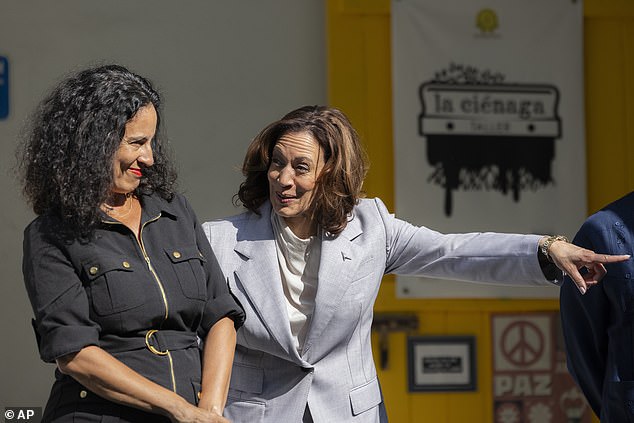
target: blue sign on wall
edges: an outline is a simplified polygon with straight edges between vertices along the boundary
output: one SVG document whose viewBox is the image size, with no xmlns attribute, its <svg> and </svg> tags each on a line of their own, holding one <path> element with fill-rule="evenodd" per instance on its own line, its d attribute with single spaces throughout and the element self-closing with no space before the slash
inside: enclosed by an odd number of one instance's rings
<svg viewBox="0 0 634 423">
<path fill-rule="evenodd" d="M 6 119 L 9 113 L 9 66 L 7 57 L 0 56 L 0 119 Z"/>
</svg>

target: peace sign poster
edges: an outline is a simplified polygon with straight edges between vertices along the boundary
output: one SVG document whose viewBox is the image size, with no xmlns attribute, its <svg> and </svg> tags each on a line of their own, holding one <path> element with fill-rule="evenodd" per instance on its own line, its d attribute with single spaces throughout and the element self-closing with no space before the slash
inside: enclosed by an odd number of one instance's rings
<svg viewBox="0 0 634 423">
<path fill-rule="evenodd" d="M 589 423 L 592 412 L 566 368 L 566 359 L 559 321 L 559 315 L 555 311 L 546 313 L 492 314 L 493 402 L 494 423 Z"/>
<path fill-rule="evenodd" d="M 457 0 L 392 0 L 393 89 L 396 214 L 405 220 L 443 232 L 479 232 L 484 231 L 574 235 L 586 216 L 583 68 L 583 5 L 581 1 Z M 399 297 L 557 297 L 557 288 L 519 288 L 496 285 L 480 285 L 399 276 L 397 287 Z"/>
</svg>

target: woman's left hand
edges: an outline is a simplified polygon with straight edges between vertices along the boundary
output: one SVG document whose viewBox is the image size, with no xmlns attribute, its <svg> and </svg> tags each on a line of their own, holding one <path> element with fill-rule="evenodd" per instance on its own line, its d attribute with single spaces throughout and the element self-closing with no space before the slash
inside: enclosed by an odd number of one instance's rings
<svg viewBox="0 0 634 423">
<path fill-rule="evenodd" d="M 171 421 L 175 423 L 230 423 L 230 421 L 222 416 L 217 409 L 209 411 L 195 406 L 188 403 L 181 405 L 175 413 L 170 416 Z"/>
<path fill-rule="evenodd" d="M 625 261 L 630 258 L 630 255 L 612 255 L 598 254 L 592 251 L 564 241 L 554 241 L 549 248 L 549 254 L 554 264 L 571 278 L 577 286 L 580 292 L 584 294 L 590 286 L 594 285 L 600 281 L 607 272 L 603 264 Z M 582 275 L 579 270 L 585 267 L 588 270 Z"/>
</svg>

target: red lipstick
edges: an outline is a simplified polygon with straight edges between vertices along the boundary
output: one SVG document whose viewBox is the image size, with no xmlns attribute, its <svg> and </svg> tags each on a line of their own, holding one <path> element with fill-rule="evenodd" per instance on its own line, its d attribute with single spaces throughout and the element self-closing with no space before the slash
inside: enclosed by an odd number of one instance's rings
<svg viewBox="0 0 634 423">
<path fill-rule="evenodd" d="M 138 177 L 142 177 L 142 171 L 140 169 L 136 168 L 129 168 L 128 170 L 136 176 Z"/>
</svg>

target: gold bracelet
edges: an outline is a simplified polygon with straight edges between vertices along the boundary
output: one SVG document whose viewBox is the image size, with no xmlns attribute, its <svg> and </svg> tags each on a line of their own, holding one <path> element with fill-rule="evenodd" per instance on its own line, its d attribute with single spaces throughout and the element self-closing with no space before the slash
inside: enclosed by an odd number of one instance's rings
<svg viewBox="0 0 634 423">
<path fill-rule="evenodd" d="M 553 262 L 552 258 L 550 255 L 550 248 L 553 243 L 557 241 L 563 241 L 567 243 L 571 241 L 565 236 L 561 235 L 551 236 L 547 237 L 540 247 L 541 254 L 547 258 L 549 262 Z"/>
</svg>

